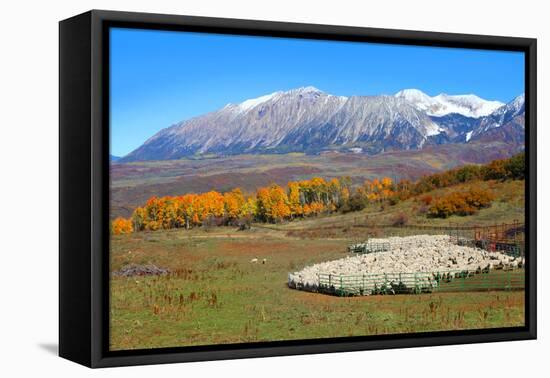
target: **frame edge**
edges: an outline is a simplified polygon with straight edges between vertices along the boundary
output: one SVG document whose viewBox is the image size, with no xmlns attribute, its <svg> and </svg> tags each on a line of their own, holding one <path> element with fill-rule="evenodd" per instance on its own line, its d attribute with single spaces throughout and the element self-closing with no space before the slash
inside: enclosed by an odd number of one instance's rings
<svg viewBox="0 0 550 378">
<path fill-rule="evenodd" d="M 90 136 L 89 132 L 90 118 L 90 87 L 91 73 L 90 66 L 91 50 L 90 27 L 91 11 L 59 22 L 59 356 L 86 366 L 91 366 L 90 355 L 90 347 L 93 337 L 90 325 L 91 297 L 90 284 L 93 275 L 90 268 L 91 244 L 89 207 L 90 189 L 88 183 L 90 179 Z"/>
<path fill-rule="evenodd" d="M 266 21 L 225 19 L 215 18 L 92 10 L 86 14 L 90 19 L 90 64 L 91 79 L 90 90 L 91 118 L 88 123 L 91 127 L 90 139 L 91 179 L 89 186 L 91 202 L 90 227 L 92 231 L 89 262 L 91 274 L 88 289 L 91 293 L 89 317 L 90 333 L 90 350 L 85 365 L 92 367 L 110 367 L 114 366 L 182 362 L 322 353 L 397 348 L 418 347 L 503 341 L 536 339 L 536 39 L 448 33 L 440 33 L 368 28 L 348 26 L 317 25 Z M 101 210 L 102 195 L 97 196 L 97 190 L 102 191 L 103 182 L 101 176 L 106 157 L 101 142 L 105 136 L 103 121 L 105 116 L 102 112 L 105 96 L 103 92 L 102 52 L 103 24 L 107 21 L 118 21 L 132 23 L 150 23 L 160 25 L 170 25 L 175 24 L 255 30 L 260 29 L 266 32 L 274 28 L 287 31 L 301 30 L 306 33 L 318 34 L 323 29 L 328 33 L 344 36 L 351 34 L 365 36 L 391 36 L 387 39 L 405 40 L 412 44 L 421 40 L 433 40 L 436 47 L 441 43 L 461 44 L 465 41 L 481 48 L 488 43 L 494 46 L 514 46 L 529 57 L 526 67 L 526 78 L 528 99 L 529 149 L 529 171 L 533 171 L 529 178 L 529 219 L 531 226 L 529 238 L 533 252 L 530 263 L 531 273 L 529 277 L 529 312 L 525 312 L 528 329 L 519 331 L 505 331 L 479 335 L 419 337 L 415 339 L 405 339 L 399 334 L 395 339 L 294 346 L 268 346 L 257 348 L 236 347 L 227 350 L 196 352 L 172 352 L 126 356 L 110 356 L 102 350 L 105 334 L 102 329 L 107 326 L 101 313 L 105 311 L 102 295 L 104 273 L 101 248 L 104 238 Z M 60 166 L 60 186 L 66 181 L 61 178 Z M 61 248 L 61 229 L 60 225 L 60 252 Z"/>
</svg>

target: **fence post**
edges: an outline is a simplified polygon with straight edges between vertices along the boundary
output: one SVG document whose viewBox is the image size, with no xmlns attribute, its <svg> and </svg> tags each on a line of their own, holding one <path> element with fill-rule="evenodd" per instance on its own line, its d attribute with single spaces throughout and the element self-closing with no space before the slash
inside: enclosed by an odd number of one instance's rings
<svg viewBox="0 0 550 378">
<path fill-rule="evenodd" d="M 398 286 L 400 289 L 401 291 L 401 289 L 404 285 L 402 279 L 402 274 L 403 273 L 399 272 L 399 279 Z"/>
</svg>

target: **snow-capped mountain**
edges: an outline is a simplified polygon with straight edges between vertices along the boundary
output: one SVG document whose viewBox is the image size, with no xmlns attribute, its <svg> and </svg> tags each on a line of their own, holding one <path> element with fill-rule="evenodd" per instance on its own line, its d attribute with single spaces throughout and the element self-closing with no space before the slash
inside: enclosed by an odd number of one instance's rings
<svg viewBox="0 0 550 378">
<path fill-rule="evenodd" d="M 459 114 L 467 117 L 476 118 L 488 115 L 505 104 L 498 101 L 489 101 L 472 94 L 464 95 L 452 95 L 442 94 L 432 97 L 417 89 L 405 89 L 395 94 L 396 97 L 403 98 L 415 105 L 418 109 L 427 113 L 428 115 L 441 117 L 450 114 Z"/>
<path fill-rule="evenodd" d="M 455 113 L 452 113 L 441 117 L 431 116 L 431 119 L 437 124 L 438 124 L 443 131 L 442 133 L 445 137 L 445 142 L 441 143 L 464 143 L 470 140 L 473 130 L 480 122 L 481 118 L 474 118 Z"/>
<path fill-rule="evenodd" d="M 504 139 L 507 141 L 514 141 L 519 139 L 524 140 L 525 128 L 525 122 L 524 118 L 525 112 L 525 96 L 522 94 L 509 103 L 503 106 L 488 116 L 481 118 L 479 122 L 472 131 L 472 140 L 487 140 L 489 136 L 496 137 L 500 135 L 500 139 Z"/>
<path fill-rule="evenodd" d="M 521 99 L 504 106 L 486 116 L 474 117 L 453 111 L 460 108 L 465 114 L 481 114 L 496 105 L 475 96 L 437 96 L 432 98 L 417 90 L 404 90 L 393 96 L 333 96 L 313 87 L 303 87 L 286 91 L 276 92 L 236 104 L 229 104 L 216 111 L 184 121 L 162 130 L 150 138 L 140 147 L 124 157 L 120 161 L 177 159 L 182 157 L 212 153 L 226 155 L 249 153 L 319 152 L 331 149 L 341 149 L 376 153 L 387 150 L 399 150 L 420 149 L 427 144 L 464 143 L 477 139 L 499 122 L 504 122 L 513 113 L 517 115 L 522 112 Z M 444 102 L 447 110 L 454 109 L 446 114 L 442 107 Z"/>
<path fill-rule="evenodd" d="M 525 101 L 524 94 L 522 94 L 506 105 L 501 107 L 488 116 L 482 119 L 475 133 L 475 134 L 479 134 L 494 128 L 497 128 L 511 121 L 516 117 L 525 113 Z"/>
</svg>

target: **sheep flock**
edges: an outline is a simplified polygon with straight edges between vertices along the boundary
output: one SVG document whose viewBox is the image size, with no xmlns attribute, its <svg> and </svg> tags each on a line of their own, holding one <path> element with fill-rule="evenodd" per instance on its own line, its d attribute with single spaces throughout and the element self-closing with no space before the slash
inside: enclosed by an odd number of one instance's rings
<svg viewBox="0 0 550 378">
<path fill-rule="evenodd" d="M 405 237 L 392 237 L 381 239 L 372 239 L 368 242 L 384 246 L 382 251 L 374 253 L 357 254 L 340 259 L 311 265 L 288 275 L 288 284 L 290 288 L 312 291 L 330 292 L 341 285 L 345 285 L 351 293 L 358 295 L 368 295 L 381 293 L 381 287 L 386 294 L 388 288 L 395 293 L 395 289 L 404 292 L 418 291 L 429 292 L 436 288 L 442 280 L 451 280 L 457 277 L 464 277 L 480 273 L 486 273 L 493 269 L 515 269 L 524 267 L 525 261 L 523 257 L 514 257 L 498 252 L 492 252 L 468 246 L 462 246 L 451 242 L 448 235 L 416 235 Z"/>
</svg>

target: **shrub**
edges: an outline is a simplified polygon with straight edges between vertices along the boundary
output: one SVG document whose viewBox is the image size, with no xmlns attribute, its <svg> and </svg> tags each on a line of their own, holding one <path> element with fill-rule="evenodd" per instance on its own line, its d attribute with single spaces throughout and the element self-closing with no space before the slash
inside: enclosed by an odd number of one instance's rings
<svg viewBox="0 0 550 378">
<path fill-rule="evenodd" d="M 111 224 L 111 230 L 114 235 L 124 234 L 133 232 L 133 224 L 132 220 L 119 217 L 115 219 L 114 219 Z"/>
<path fill-rule="evenodd" d="M 483 176 L 485 180 L 521 180 L 525 178 L 525 153 L 523 152 L 508 159 L 498 160 L 493 161 L 484 167 Z"/>
<path fill-rule="evenodd" d="M 446 218 L 452 215 L 458 215 L 463 216 L 475 214 L 480 209 L 489 207 L 494 199 L 494 195 L 490 192 L 486 190 L 474 188 L 463 192 L 453 192 L 437 199 L 433 202 L 429 209 L 429 216 L 433 217 Z"/>
<path fill-rule="evenodd" d="M 507 172 L 508 178 L 522 180 L 525 178 L 525 153 L 521 153 L 514 156 L 507 160 L 504 165 Z"/>
<path fill-rule="evenodd" d="M 505 162 L 502 160 L 495 160 L 490 163 L 484 167 L 484 180 L 504 180 L 507 176 L 507 172 L 505 166 Z"/>
<path fill-rule="evenodd" d="M 444 172 L 423 176 L 414 183 L 409 183 L 404 181 L 397 184 L 398 189 L 406 189 L 406 191 L 417 195 L 431 191 L 436 189 L 479 180 L 520 180 L 525 178 L 525 153 L 523 152 L 506 159 L 495 160 L 487 164 L 481 166 L 471 165 L 466 165 L 462 167 L 449 170 Z"/>
<path fill-rule="evenodd" d="M 406 225 L 408 222 L 408 217 L 405 213 L 401 212 L 395 216 L 392 222 L 392 225 L 397 227 Z"/>
<path fill-rule="evenodd" d="M 398 203 L 400 198 L 398 197 L 400 196 L 394 195 L 388 199 L 389 204 L 390 206 L 394 206 Z"/>
<path fill-rule="evenodd" d="M 427 205 L 423 205 L 419 208 L 418 209 L 418 214 L 423 215 L 427 214 L 429 210 L 428 206 Z"/>
<path fill-rule="evenodd" d="M 421 202 L 425 204 L 423 205 L 430 205 L 432 203 L 433 199 L 434 198 L 430 195 L 429 194 L 422 196 L 420 199 Z"/>
<path fill-rule="evenodd" d="M 363 210 L 366 206 L 365 200 L 364 196 L 360 193 L 354 193 L 343 207 L 342 210 L 344 213 Z"/>
</svg>

